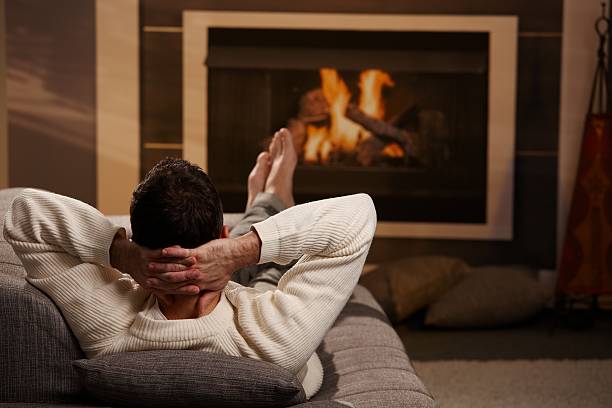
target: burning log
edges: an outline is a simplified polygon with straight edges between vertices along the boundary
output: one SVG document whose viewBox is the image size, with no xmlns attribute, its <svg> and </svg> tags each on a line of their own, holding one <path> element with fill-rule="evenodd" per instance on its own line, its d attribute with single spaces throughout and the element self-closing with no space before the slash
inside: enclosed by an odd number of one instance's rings
<svg viewBox="0 0 612 408">
<path fill-rule="evenodd" d="M 383 151 L 387 143 L 376 137 L 371 137 L 360 141 L 356 148 L 356 158 L 357 162 L 363 166 L 369 166 L 374 165 L 382 161 L 383 157 Z"/>
<path fill-rule="evenodd" d="M 397 143 L 388 143 L 376 137 L 369 137 L 360 141 L 355 150 L 355 159 L 361 166 L 369 166 L 383 164 L 383 165 L 388 164 L 396 165 L 401 163 L 405 163 L 406 159 L 404 148 Z"/>
<path fill-rule="evenodd" d="M 315 122 L 325 121 L 329 119 L 329 105 L 321 89 L 317 88 L 309 91 L 300 98 L 298 118 L 307 124 Z"/>
<path fill-rule="evenodd" d="M 418 152 L 414 140 L 412 133 L 408 131 L 395 126 L 382 120 L 373 118 L 364 113 L 354 105 L 348 105 L 346 112 L 346 117 L 359 124 L 379 138 L 388 141 L 396 142 L 403 148 L 407 155 L 412 156 L 417 156 Z"/>
<path fill-rule="evenodd" d="M 298 117 L 289 119 L 287 123 L 287 127 L 293 136 L 294 145 L 298 154 L 304 149 L 307 139 L 307 134 L 306 130 L 309 125 L 324 123 L 329 121 L 329 107 L 321 89 L 317 88 L 309 91 L 300 97 L 299 106 Z"/>
</svg>

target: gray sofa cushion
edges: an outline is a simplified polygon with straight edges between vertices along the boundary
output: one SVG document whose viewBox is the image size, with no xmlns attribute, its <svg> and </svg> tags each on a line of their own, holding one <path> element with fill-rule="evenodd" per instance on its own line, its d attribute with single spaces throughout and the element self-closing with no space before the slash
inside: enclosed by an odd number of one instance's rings
<svg viewBox="0 0 612 408">
<path fill-rule="evenodd" d="M 406 354 L 402 342 L 389 324 L 384 312 L 366 288 L 357 286 L 349 302 L 319 348 L 318 353 L 321 358 L 324 369 L 324 378 L 322 389 L 314 396 L 313 400 L 336 400 L 350 402 L 356 407 L 382 408 L 405 407 L 435 407 L 435 401 L 417 375 Z"/>
<path fill-rule="evenodd" d="M 19 260 L 3 236 L 3 223 L 4 215 L 13 199 L 22 189 L 0 190 L 0 323 L 3 333 L 0 337 L 0 376 L 2 383 L 0 390 L 0 402 L 70 402 L 79 398 L 82 389 L 76 372 L 70 362 L 84 356 L 76 340 L 68 328 L 59 310 L 47 296 L 25 281 L 25 272 Z"/>
<path fill-rule="evenodd" d="M 71 361 L 84 356 L 57 308 L 49 298 L 25 281 L 23 267 L 0 262 L 0 323 L 3 333 L 0 337 L 0 376 L 2 383 L 0 390 L 0 401 L 5 402 L 17 401 L 46 402 L 68 402 L 78 399 L 81 389 L 76 372 L 71 365 Z"/>
<path fill-rule="evenodd" d="M 294 405 L 305 401 L 304 391 L 300 383 L 292 373 L 271 363 L 249 359 L 199 351 L 183 350 L 164 350 L 114 354 L 91 359 L 83 359 L 74 362 L 88 392 L 99 400 L 116 406 L 153 407 L 244 407 L 284 407 Z"/>
</svg>

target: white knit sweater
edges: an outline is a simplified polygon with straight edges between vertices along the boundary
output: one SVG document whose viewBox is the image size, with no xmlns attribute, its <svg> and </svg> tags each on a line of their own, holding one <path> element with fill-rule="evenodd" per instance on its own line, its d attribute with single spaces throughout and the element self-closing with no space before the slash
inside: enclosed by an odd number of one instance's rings
<svg viewBox="0 0 612 408">
<path fill-rule="evenodd" d="M 254 226 L 262 242 L 259 263 L 272 262 L 283 264 L 299 258 L 297 264 L 284 274 L 275 291 L 261 292 L 230 282 L 225 289 L 216 308 L 209 314 L 196 319 L 164 320 L 155 314 L 156 299 L 131 278 L 110 266 L 109 249 L 118 227 L 89 205 L 67 197 L 27 188 L 13 203 L 5 218 L 4 235 L 25 266 L 28 281 L 49 295 L 59 307 L 87 356 L 154 349 L 196 349 L 258 359 L 274 363 L 294 372 L 302 382 L 308 398 L 315 394 L 321 386 L 323 370 L 315 351 L 344 306 L 358 281 L 376 227 L 376 214 L 371 198 L 364 194 L 336 198 L 295 206 Z"/>
</svg>

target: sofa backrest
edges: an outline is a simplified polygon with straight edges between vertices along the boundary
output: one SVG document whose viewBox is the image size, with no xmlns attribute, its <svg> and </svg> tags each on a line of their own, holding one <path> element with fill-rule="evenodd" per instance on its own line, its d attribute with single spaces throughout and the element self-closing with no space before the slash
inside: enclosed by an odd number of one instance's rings
<svg viewBox="0 0 612 408">
<path fill-rule="evenodd" d="M 0 190 L 0 326 L 3 332 L 0 336 L 0 376 L 2 383 L 0 390 L 0 402 L 69 402 L 81 399 L 82 389 L 76 372 L 72 365 L 72 360 L 84 358 L 84 355 L 58 309 L 48 297 L 25 280 L 25 271 L 9 244 L 4 240 L 3 233 L 4 216 L 15 196 L 19 194 L 21 189 Z"/>
</svg>

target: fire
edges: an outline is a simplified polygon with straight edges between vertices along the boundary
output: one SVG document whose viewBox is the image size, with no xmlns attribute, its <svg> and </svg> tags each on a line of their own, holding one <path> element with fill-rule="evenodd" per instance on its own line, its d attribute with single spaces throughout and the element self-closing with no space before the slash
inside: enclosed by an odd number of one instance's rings
<svg viewBox="0 0 612 408">
<path fill-rule="evenodd" d="M 330 126 L 329 137 L 332 144 L 342 150 L 347 151 L 353 150 L 359 139 L 359 134 L 361 127 L 348 119 L 345 114 L 351 95 L 345 82 L 339 77 L 338 73 L 335 69 L 325 68 L 320 70 L 323 93 L 329 105 L 330 115 Z"/>
<path fill-rule="evenodd" d="M 323 94 L 329 106 L 330 123 L 329 127 L 319 127 L 308 125 L 306 130 L 307 138 L 304 148 L 304 161 L 309 163 L 328 162 L 333 151 L 348 152 L 353 151 L 360 140 L 370 137 L 370 133 L 358 124 L 347 118 L 345 114 L 352 96 L 346 84 L 334 68 L 322 68 L 320 72 Z M 359 85 L 360 91 L 359 110 L 376 119 L 384 119 L 385 111 L 382 96 L 382 89 L 386 86 L 395 86 L 389 74 L 380 70 L 366 70 L 361 73 Z M 403 150 L 398 146 L 389 145 L 384 149 L 383 154 L 392 157 L 403 157 Z"/>
<path fill-rule="evenodd" d="M 319 154 L 320 148 L 324 140 L 326 140 L 328 132 L 326 127 L 316 127 L 308 124 L 307 129 L 307 133 L 308 137 L 306 142 L 304 146 L 304 161 L 312 163 L 315 163 L 319 161 Z"/>
<path fill-rule="evenodd" d="M 361 91 L 359 109 L 370 116 L 376 119 L 383 119 L 385 114 L 382 98 L 382 90 L 383 86 L 387 86 L 391 87 L 395 85 L 389 74 L 380 70 L 366 70 L 361 73 L 359 87 Z"/>
</svg>

